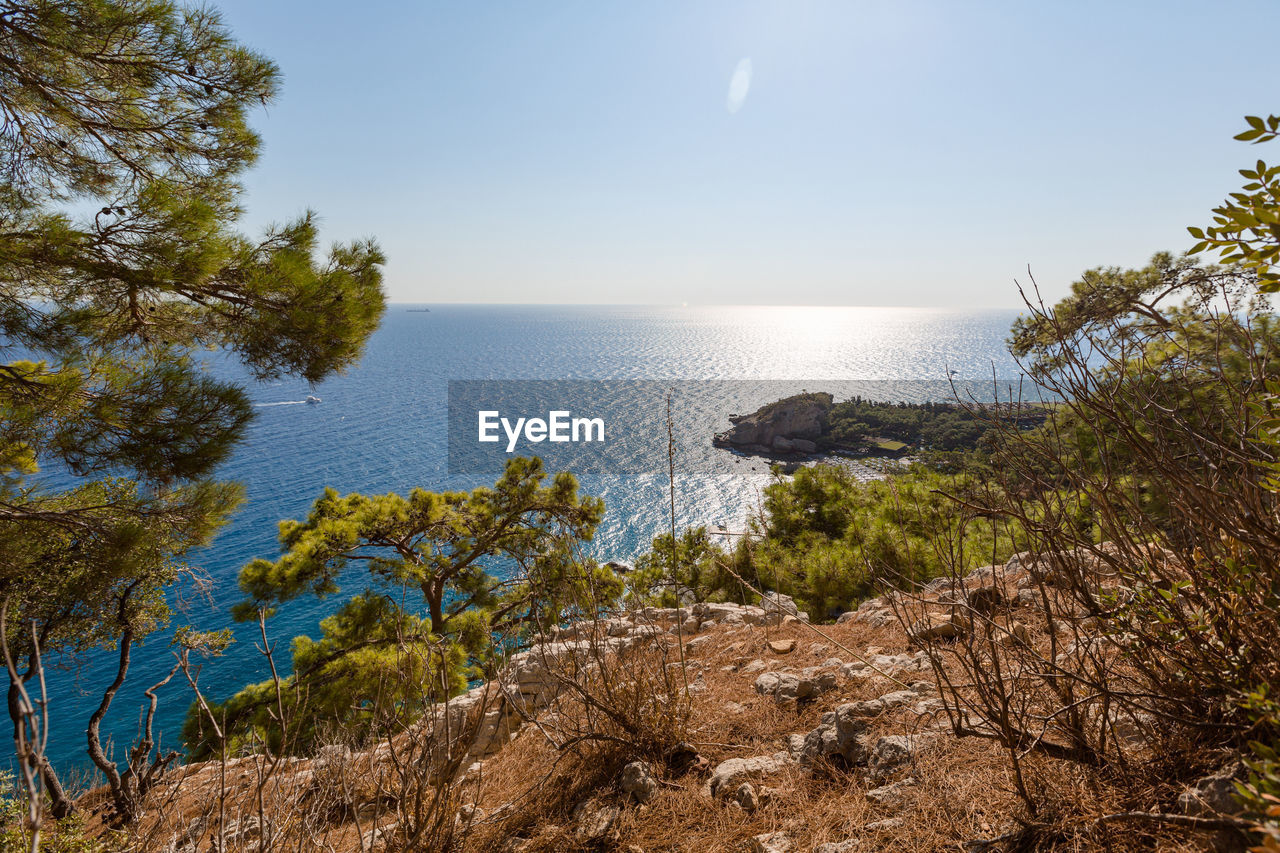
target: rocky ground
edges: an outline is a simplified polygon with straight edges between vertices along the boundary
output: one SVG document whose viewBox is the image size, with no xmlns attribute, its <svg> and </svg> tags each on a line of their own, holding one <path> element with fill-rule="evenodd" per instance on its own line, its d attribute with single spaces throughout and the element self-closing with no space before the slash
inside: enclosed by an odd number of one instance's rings
<svg viewBox="0 0 1280 853">
<path fill-rule="evenodd" d="M 365 753 L 334 745 L 312 760 L 288 760 L 270 773 L 269 795 L 261 795 L 264 760 L 257 758 L 192 766 L 173 780 L 163 821 L 151 824 L 158 850 L 189 853 L 209 849 L 215 825 L 229 849 L 259 849 L 264 838 L 285 837 L 281 808 L 323 802 L 295 820 L 332 850 L 432 849 L 403 840 L 414 813 L 405 808 L 403 788 L 389 798 L 388 767 L 432 760 L 453 778 L 434 808 L 466 849 L 502 851 L 620 850 L 627 851 L 737 851 L 841 853 L 882 850 L 987 850 L 1027 819 L 1004 753 L 992 740 L 955 737 L 925 640 L 942 641 L 965 630 L 963 609 L 989 598 L 1003 602 L 1008 641 L 1035 645 L 1047 640 L 1036 618 L 1037 570 L 1024 555 L 1005 566 L 980 569 L 962 581 L 937 580 L 914 602 L 911 614 L 875 598 L 831 625 L 814 625 L 785 597 L 757 606 L 710 604 L 677 609 L 647 609 L 566 629 L 509 661 L 500 679 L 454 700 L 412 730 Z M 1024 758 L 1042 797 L 1081 819 L 1119 809 L 1112 790 L 1085 785 L 1069 764 Z M 660 717 L 686 701 L 679 743 L 647 756 L 609 740 L 573 739 L 592 727 L 626 741 L 627 726 L 588 706 L 588 693 L 625 719 L 627 708 Z M 1232 839 L 1182 829 L 1161 834 L 1109 835 L 1097 849 L 1206 849 Z M 1232 812 L 1230 770 L 1187 787 L 1177 801 L 1185 815 Z M 643 673 L 677 673 L 667 696 Z M 211 808 L 220 790 L 231 790 L 216 821 Z M 650 696 L 626 692 L 637 684 L 649 685 Z M 434 751 L 413 751 L 412 743 L 433 743 Z M 1140 757 L 1145 745 L 1137 737 L 1130 754 Z"/>
</svg>

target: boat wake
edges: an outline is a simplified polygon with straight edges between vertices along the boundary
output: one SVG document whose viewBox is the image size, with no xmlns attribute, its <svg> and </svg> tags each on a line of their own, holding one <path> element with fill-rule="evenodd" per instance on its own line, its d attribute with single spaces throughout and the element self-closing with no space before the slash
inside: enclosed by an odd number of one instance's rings
<svg viewBox="0 0 1280 853">
<path fill-rule="evenodd" d="M 304 405 L 309 402 L 306 400 L 299 400 L 295 401 L 270 402 L 262 403 L 255 403 L 253 407 L 272 407 L 281 406 Z"/>
</svg>

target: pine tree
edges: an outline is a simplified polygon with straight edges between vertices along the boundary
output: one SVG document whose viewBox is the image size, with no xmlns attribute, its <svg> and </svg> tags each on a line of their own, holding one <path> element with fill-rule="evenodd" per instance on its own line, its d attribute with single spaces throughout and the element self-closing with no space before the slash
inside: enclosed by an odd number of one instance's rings
<svg viewBox="0 0 1280 853">
<path fill-rule="evenodd" d="M 47 653 L 78 654 L 103 645 L 119 650 L 117 681 L 103 695 L 103 711 L 127 673 L 129 645 L 166 621 L 163 588 L 185 570 L 182 555 L 207 542 L 239 500 L 237 489 L 210 479 L 243 436 L 252 412 L 244 389 L 201 372 L 197 354 L 203 349 L 233 352 L 257 379 L 291 374 L 315 382 L 354 363 L 382 314 L 381 251 L 371 240 L 336 246 L 320 256 L 315 216 L 309 212 L 255 240 L 236 232 L 242 176 L 258 155 L 259 138 L 248 125 L 249 112 L 276 96 L 280 75 L 274 63 L 234 42 L 216 12 L 152 0 L 35 0 L 0 3 L 0 431 L 0 600 L 6 604 L 6 637 L 18 660 L 10 673 L 9 710 L 16 730 L 29 723 L 19 687 L 39 673 L 36 644 Z M 90 753 L 111 781 L 119 810 L 138 784 L 132 765 L 121 775 L 95 746 L 96 726 L 90 726 Z M 35 476 L 44 467 L 80 478 L 75 488 L 52 492 Z M 47 762 L 41 770 L 57 816 L 72 808 Z"/>
<path fill-rule="evenodd" d="M 293 673 L 286 681 L 284 716 L 292 720 L 286 743 L 273 681 L 250 685 L 213 709 L 214 718 L 224 720 L 230 748 L 255 740 L 277 751 L 306 752 L 325 734 L 340 731 L 357 740 L 377 725 L 409 722 L 429 702 L 442 700 L 465 685 L 467 675 L 480 675 L 493 650 L 494 636 L 514 637 L 549 628 L 576 615 L 593 615 L 614 602 L 623 590 L 614 572 L 578 554 L 580 544 L 590 539 L 604 513 L 601 500 L 578 494 L 576 478 L 565 472 L 548 479 L 540 458 L 510 460 L 496 485 L 467 492 L 431 492 L 417 488 L 408 495 L 344 495 L 326 489 L 305 520 L 280 522 L 281 555 L 277 560 L 255 559 L 241 569 L 240 586 L 248 598 L 234 611 L 239 619 L 268 618 L 278 605 L 307 594 L 326 598 L 339 592 L 338 580 L 354 565 L 366 568 L 370 586 L 321 623 L 322 639 L 297 638 L 293 641 Z M 203 709 L 193 705 L 184 732 L 194 758 L 215 755 L 219 745 L 206 728 Z"/>
</svg>

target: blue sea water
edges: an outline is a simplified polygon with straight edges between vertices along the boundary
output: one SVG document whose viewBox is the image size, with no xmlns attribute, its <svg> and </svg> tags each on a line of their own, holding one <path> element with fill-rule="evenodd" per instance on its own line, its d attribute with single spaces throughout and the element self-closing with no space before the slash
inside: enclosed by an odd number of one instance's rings
<svg viewBox="0 0 1280 853">
<path fill-rule="evenodd" d="M 235 574 L 249 558 L 277 556 L 276 525 L 279 519 L 302 517 L 324 488 L 379 493 L 417 488 L 466 490 L 493 480 L 476 474 L 449 474 L 447 451 L 447 392 L 449 379 L 785 380 L 796 389 L 825 390 L 822 381 L 878 380 L 891 390 L 895 381 L 956 379 L 982 381 L 1019 372 L 1003 345 L 1017 312 L 886 308 L 522 306 L 442 305 L 423 312 L 392 304 L 358 366 L 314 389 L 294 380 L 248 386 L 258 413 L 242 445 L 219 473 L 244 484 L 248 501 L 211 547 L 194 559 L 214 583 L 210 594 L 185 601 L 172 623 L 212 629 L 230 624 L 229 607 L 239 600 Z M 633 560 L 669 522 L 666 473 L 637 473 L 633 467 L 623 474 L 583 474 L 582 491 L 604 498 L 607 514 L 590 550 L 601 559 Z M 50 758 L 59 768 L 85 764 L 84 725 L 114 665 L 114 652 L 102 650 L 77 666 L 49 672 Z M 723 522 L 735 527 L 759 508 L 760 490 L 771 478 L 763 462 L 746 460 L 729 476 L 677 471 L 677 521 L 680 526 Z M 128 682 L 117 696 L 103 730 L 112 733 L 119 754 L 136 732 L 144 690 L 173 665 L 166 633 L 159 633 L 136 650 Z M 257 626 L 240 625 L 228 654 L 205 664 L 199 683 L 208 694 L 221 698 L 268 675 L 266 662 L 255 649 Z M 318 633 L 318 622 L 342 600 L 305 598 L 288 604 L 268 623 L 280 660 L 287 663 L 289 638 Z M 191 693 L 177 678 L 162 690 L 157 724 L 164 744 L 174 746 Z M 348 594 L 362 589 L 359 577 L 352 577 L 342 591 Z M 304 404 L 308 393 L 324 398 L 320 405 Z M 236 372 L 225 364 L 213 363 L 210 370 Z M 626 411 L 605 415 L 626 419 Z"/>
</svg>

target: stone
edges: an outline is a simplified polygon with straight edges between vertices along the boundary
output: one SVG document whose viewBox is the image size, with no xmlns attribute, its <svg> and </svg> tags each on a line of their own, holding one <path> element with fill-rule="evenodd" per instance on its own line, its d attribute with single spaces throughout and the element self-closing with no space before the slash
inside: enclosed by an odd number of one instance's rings
<svg viewBox="0 0 1280 853">
<path fill-rule="evenodd" d="M 964 589 L 962 580 L 944 576 L 933 579 L 922 588 L 922 592 L 928 594 L 936 594 L 946 592 L 954 592 Z"/>
<path fill-rule="evenodd" d="M 774 832 L 753 837 L 751 843 L 751 853 L 791 853 L 796 850 L 794 841 L 786 832 Z"/>
<path fill-rule="evenodd" d="M 970 625 L 968 618 L 961 613 L 953 613 L 947 614 L 930 614 L 923 617 L 912 624 L 908 630 L 908 634 L 914 641 L 925 642 L 946 639 L 954 639 L 964 633 Z"/>
<path fill-rule="evenodd" d="M 890 735 L 879 738 L 869 751 L 868 765 L 872 781 L 879 783 L 885 781 L 895 773 L 913 761 L 924 743 L 925 735 Z"/>
<path fill-rule="evenodd" d="M 659 792 L 661 786 L 659 781 L 655 778 L 648 764 L 640 761 L 634 761 L 625 766 L 622 773 L 620 786 L 624 792 L 632 796 L 639 803 L 646 803 Z"/>
<path fill-rule="evenodd" d="M 984 615 L 989 615 L 997 611 L 1004 602 L 1003 593 L 997 588 L 993 586 L 984 586 L 966 593 L 961 601 L 975 612 Z"/>
<path fill-rule="evenodd" d="M 794 766 L 794 761 L 788 753 L 780 752 L 773 755 L 728 759 L 716 767 L 708 783 L 708 793 L 714 798 L 727 795 L 735 791 L 744 782 L 765 778 L 785 771 Z"/>
<path fill-rule="evenodd" d="M 897 619 L 891 608 L 886 607 L 864 611 L 860 609 L 854 620 L 872 627 L 883 627 L 891 624 Z"/>
<path fill-rule="evenodd" d="M 787 595 L 775 592 L 764 594 L 761 600 L 761 606 L 767 615 L 775 619 L 784 619 L 788 616 L 793 617 L 801 621 L 809 621 L 807 613 L 800 611 L 793 598 Z"/>
<path fill-rule="evenodd" d="M 461 806 L 456 817 L 457 822 L 465 826 L 484 820 L 486 814 L 484 810 L 474 803 L 466 803 Z"/>
<path fill-rule="evenodd" d="M 755 659 L 742 668 L 743 673 L 748 674 L 762 671 L 767 668 L 767 664 L 761 659 Z"/>
<path fill-rule="evenodd" d="M 814 848 L 813 853 L 854 853 L 861 845 L 861 841 L 855 838 L 837 842 L 829 842 L 821 844 Z"/>
<path fill-rule="evenodd" d="M 813 441 L 820 438 L 825 427 L 832 401 L 829 394 L 800 394 L 765 405 L 753 413 L 745 415 L 734 415 L 730 417 L 731 429 L 719 435 L 730 444 L 739 447 L 754 445 L 772 446 L 776 436 L 783 436 L 793 441 L 798 438 Z"/>
<path fill-rule="evenodd" d="M 785 639 L 783 640 L 775 640 L 769 642 L 770 649 L 777 654 L 787 654 L 794 650 L 796 643 L 795 639 Z"/>
<path fill-rule="evenodd" d="M 601 841 L 609 837 L 620 815 L 621 811 L 619 806 L 595 804 L 588 801 L 579 805 L 575 810 L 576 827 L 575 834 L 579 839 L 586 841 Z"/>
<path fill-rule="evenodd" d="M 799 673 L 775 672 L 764 673 L 757 678 L 754 685 L 757 694 L 772 696 L 776 702 L 781 703 L 800 701 L 812 699 L 836 687 L 837 678 L 835 673 L 821 671 L 815 668 L 807 668 Z"/>
<path fill-rule="evenodd" d="M 995 564 L 977 568 L 971 571 L 965 578 L 966 583 L 983 583 L 996 580 L 997 574 L 1004 574 L 1005 567 L 999 564 Z"/>
<path fill-rule="evenodd" d="M 1241 769 L 1238 765 L 1233 764 L 1223 768 L 1216 773 L 1201 778 L 1180 795 L 1178 802 L 1179 810 L 1184 814 L 1192 816 L 1234 816 L 1243 813 L 1243 808 L 1236 799 L 1237 795 L 1234 782 Z"/>
<path fill-rule="evenodd" d="M 748 813 L 753 812 L 759 807 L 759 801 L 753 786 L 748 782 L 744 782 L 736 788 L 730 796 L 731 803 L 735 804 Z"/>
<path fill-rule="evenodd" d="M 688 641 L 685 645 L 686 652 L 692 653 L 706 648 L 713 642 L 714 638 L 712 635 L 705 635 Z"/>
<path fill-rule="evenodd" d="M 900 804 L 904 797 L 904 790 L 917 784 L 913 777 L 909 777 L 895 783 L 868 790 L 865 794 L 866 799 L 875 804 L 883 806 L 894 806 Z"/>
<path fill-rule="evenodd" d="M 843 677 L 848 678 L 858 677 L 863 670 L 867 669 L 867 663 L 861 660 L 858 660 L 843 664 L 840 668 L 840 673 Z"/>
<path fill-rule="evenodd" d="M 909 690 L 887 694 L 876 699 L 844 704 L 822 715 L 820 724 L 798 742 L 792 741 L 789 745 L 792 754 L 801 765 L 812 767 L 824 759 L 838 759 L 850 765 L 865 763 L 869 756 L 860 738 L 865 734 L 870 720 L 888 711 L 904 706 L 917 698 L 917 694 Z"/>
<path fill-rule="evenodd" d="M 904 822 L 902 818 L 898 817 L 894 817 L 873 822 L 865 825 L 864 829 L 871 831 L 885 831 L 900 828 Z"/>
</svg>

